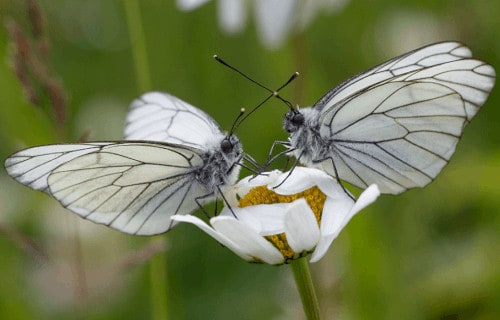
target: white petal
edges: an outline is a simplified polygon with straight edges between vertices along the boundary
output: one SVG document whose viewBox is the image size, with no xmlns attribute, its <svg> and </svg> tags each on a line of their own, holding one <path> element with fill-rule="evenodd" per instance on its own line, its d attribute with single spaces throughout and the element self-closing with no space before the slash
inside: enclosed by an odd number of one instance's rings
<svg viewBox="0 0 500 320">
<path fill-rule="evenodd" d="M 319 1 L 317 0 L 315 1 L 305 1 L 301 2 L 300 14 L 298 24 L 301 31 L 305 30 L 308 25 L 314 20 L 318 13 L 327 14 L 331 14 L 341 10 L 345 7 L 349 0 L 323 0 Z"/>
<path fill-rule="evenodd" d="M 229 202 L 232 206 L 232 201 L 236 201 L 236 194 L 240 197 L 244 197 L 250 190 L 255 187 L 264 186 L 274 182 L 281 175 L 281 171 L 277 170 L 273 170 L 275 171 L 261 173 L 257 176 L 248 176 L 242 179 L 236 184 L 232 186 L 226 187 L 224 190 L 224 194 L 227 194 Z"/>
<path fill-rule="evenodd" d="M 272 50 L 278 49 L 286 38 L 295 21 L 294 13 L 297 6 L 297 0 L 257 0 L 255 4 L 257 27 L 261 40 L 266 47 Z"/>
<path fill-rule="evenodd" d="M 246 23 L 246 6 L 244 0 L 219 0 L 217 4 L 218 13 L 219 19 L 219 23 L 222 30 L 228 33 L 233 34 L 237 33 L 242 31 Z"/>
<path fill-rule="evenodd" d="M 327 197 L 323 211 L 320 228 L 321 230 L 321 237 L 311 257 L 310 261 L 315 262 L 322 258 L 326 253 L 332 242 L 338 235 L 350 218 L 348 218 L 354 203 L 351 199 L 343 201 L 338 201 Z"/>
<path fill-rule="evenodd" d="M 360 195 L 354 206 L 351 210 L 355 212 L 351 213 L 354 215 L 356 213 L 375 201 L 378 197 L 380 193 L 378 186 L 374 184 L 372 184 Z"/>
<path fill-rule="evenodd" d="M 310 261 L 315 262 L 322 258 L 333 241 L 352 218 L 359 211 L 376 200 L 380 193 L 378 187 L 375 185 L 371 185 L 361 194 L 357 202 L 349 208 L 348 202 L 339 203 L 335 205 L 334 200 L 327 206 L 328 198 L 324 207 L 321 225 L 321 238 L 316 248 L 311 257 Z"/>
<path fill-rule="evenodd" d="M 318 169 L 305 167 L 295 167 L 290 175 L 286 172 L 279 176 L 274 183 L 271 184 L 267 187 L 279 194 L 287 195 L 292 194 L 299 193 L 316 185 L 327 197 L 343 200 L 345 198 L 351 199 L 345 192 L 341 185 L 337 181 L 337 180 L 323 171 Z"/>
<path fill-rule="evenodd" d="M 177 5 L 180 10 L 188 11 L 193 10 L 201 6 L 210 0 L 177 0 Z"/>
<path fill-rule="evenodd" d="M 346 199 L 353 200 L 350 196 L 346 194 L 347 190 L 346 190 L 338 183 L 336 179 L 330 176 L 327 177 L 330 179 L 318 179 L 318 183 L 317 184 L 319 189 L 328 197 L 339 200 L 343 201 Z"/>
<path fill-rule="evenodd" d="M 324 206 L 321 220 L 321 224 L 320 228 L 322 236 L 340 232 L 343 226 L 344 221 L 351 211 L 351 210 L 354 205 L 354 201 L 349 198 L 345 198 L 341 200 L 331 198 L 327 198 Z"/>
<path fill-rule="evenodd" d="M 251 209 L 254 207 L 247 207 L 243 208 L 233 207 L 232 206 L 230 210 L 226 205 L 222 210 L 218 216 L 221 217 L 228 217 L 242 221 L 250 228 L 258 234 L 262 228 L 261 222 L 251 214 L 254 210 Z"/>
<path fill-rule="evenodd" d="M 211 223 L 215 230 L 221 233 L 233 242 L 238 244 L 241 249 L 248 255 L 259 259 L 268 264 L 280 264 L 284 262 L 284 258 L 280 251 L 274 247 L 271 243 L 258 234 L 244 223 L 235 219 L 228 217 L 223 217 L 219 216 L 211 219 Z"/>
<path fill-rule="evenodd" d="M 301 3 L 300 12 L 300 14 L 298 18 L 298 25 L 301 31 L 304 31 L 308 25 L 314 18 L 318 12 L 319 10 L 318 10 L 320 6 L 318 1 L 305 1 Z"/>
<path fill-rule="evenodd" d="M 257 205 L 233 209 L 234 213 L 237 217 L 237 219 L 252 227 L 256 232 L 263 236 L 272 235 L 278 233 L 284 232 L 284 225 L 285 209 L 292 204 L 288 203 L 278 203 L 276 204 L 271 204 Z"/>
<path fill-rule="evenodd" d="M 243 196 L 239 193 L 242 191 L 235 186 L 237 185 L 226 185 L 222 186 L 222 193 L 223 193 L 228 205 L 232 207 L 238 207 L 239 203 L 239 199 Z M 249 190 L 245 190 L 244 194 L 248 193 Z"/>
<path fill-rule="evenodd" d="M 268 187 L 269 189 L 274 191 L 279 194 L 286 195 L 294 194 L 299 193 L 312 187 L 317 185 L 318 181 L 323 180 L 331 181 L 332 180 L 327 174 L 320 170 L 311 168 L 296 166 L 290 175 L 290 171 L 282 173 L 276 180 L 274 183 L 270 183 Z"/>
<path fill-rule="evenodd" d="M 185 222 L 193 224 L 212 237 L 220 243 L 228 248 L 243 259 L 249 261 L 251 261 L 253 257 L 245 253 L 243 249 L 237 244 L 232 241 L 223 235 L 217 232 L 200 219 L 194 216 L 188 215 L 175 215 L 171 217 L 172 220 L 181 222 Z"/>
<path fill-rule="evenodd" d="M 302 198 L 295 201 L 288 208 L 286 212 L 285 223 L 285 232 L 288 243 L 295 253 L 299 253 L 313 249 L 318 243 L 320 236 L 320 232 L 317 221 L 312 210 L 308 205 L 306 201 Z"/>
<path fill-rule="evenodd" d="M 326 253 L 331 244 L 335 238 L 335 236 L 334 235 L 330 235 L 325 237 L 321 236 L 320 240 L 314 251 L 311 256 L 310 261 L 312 263 L 319 261 Z"/>
<path fill-rule="evenodd" d="M 266 185 L 273 183 L 282 173 L 281 171 L 277 170 L 272 170 L 274 171 L 267 172 L 263 172 L 256 176 L 248 176 L 240 180 L 236 185 L 238 187 L 250 187 L 250 188 L 259 186 Z"/>
</svg>

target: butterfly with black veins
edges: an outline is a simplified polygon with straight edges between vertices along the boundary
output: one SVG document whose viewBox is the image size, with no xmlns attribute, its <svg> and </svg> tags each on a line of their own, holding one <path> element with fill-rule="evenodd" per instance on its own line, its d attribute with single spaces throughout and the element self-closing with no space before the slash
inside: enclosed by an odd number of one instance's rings
<svg viewBox="0 0 500 320">
<path fill-rule="evenodd" d="M 224 188 L 234 184 L 238 177 L 244 155 L 240 141 L 232 132 L 225 134 L 214 120 L 203 111 L 169 94 L 152 91 L 143 95 L 132 103 L 127 118 L 125 133 L 126 141 L 44 145 L 30 148 L 15 153 L 5 161 L 5 167 L 9 175 L 30 188 L 43 191 L 58 200 L 63 206 L 84 218 L 130 234 L 141 235 L 153 235 L 163 233 L 171 229 L 176 223 L 169 218 L 176 214 L 189 214 L 204 204 L 221 196 Z"/>
<path fill-rule="evenodd" d="M 324 170 L 329 174 L 360 188 L 364 188 L 376 183 L 382 193 L 397 194 L 414 187 L 423 187 L 432 181 L 447 163 L 453 153 L 465 127 L 485 102 L 494 85 L 495 73 L 493 67 L 481 61 L 473 59 L 470 49 L 458 42 L 443 42 L 430 45 L 399 56 L 352 77 L 328 92 L 310 108 L 290 108 L 283 121 L 284 128 L 290 135 L 288 141 L 275 143 L 287 146 L 285 153 L 291 154 L 302 164 Z"/>
</svg>

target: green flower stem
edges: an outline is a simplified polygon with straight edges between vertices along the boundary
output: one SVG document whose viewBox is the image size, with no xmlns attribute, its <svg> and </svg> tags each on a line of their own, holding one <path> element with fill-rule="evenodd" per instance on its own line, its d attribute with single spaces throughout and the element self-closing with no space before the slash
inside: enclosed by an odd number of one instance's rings
<svg viewBox="0 0 500 320">
<path fill-rule="evenodd" d="M 125 10 L 131 44 L 138 89 L 142 93 L 152 89 L 151 78 L 143 28 L 141 19 L 139 3 L 137 0 L 123 0 Z M 167 312 L 168 307 L 167 302 L 167 276 L 166 271 L 165 256 L 160 254 L 153 257 L 150 262 L 150 291 L 152 307 L 152 319 L 157 320 L 163 320 L 168 319 Z"/>
<path fill-rule="evenodd" d="M 309 320 L 320 320 L 320 311 L 319 306 L 311 276 L 307 259 L 304 257 L 299 259 L 294 260 L 290 263 L 301 299 L 306 317 Z"/>
<path fill-rule="evenodd" d="M 168 308 L 167 301 L 167 287 L 165 255 L 160 253 L 152 257 L 150 263 L 150 284 L 152 307 L 152 319 L 157 320 L 164 320 L 168 319 L 167 312 Z"/>
<path fill-rule="evenodd" d="M 138 88 L 141 93 L 148 91 L 152 89 L 150 72 L 145 39 L 140 12 L 139 2 L 136 0 L 123 0 L 125 8 L 129 34 L 135 69 L 138 81 L 137 79 Z"/>
</svg>

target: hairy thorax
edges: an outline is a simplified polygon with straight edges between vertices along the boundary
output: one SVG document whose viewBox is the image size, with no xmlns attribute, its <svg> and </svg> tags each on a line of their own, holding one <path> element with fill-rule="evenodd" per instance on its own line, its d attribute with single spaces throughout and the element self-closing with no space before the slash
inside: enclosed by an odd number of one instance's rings
<svg viewBox="0 0 500 320">
<path fill-rule="evenodd" d="M 232 135 L 225 138 L 217 145 L 212 148 L 209 148 L 201 157 L 203 161 L 203 165 L 196 170 L 196 178 L 200 184 L 201 184 L 212 190 L 218 186 L 227 185 L 231 185 L 235 183 L 238 177 L 239 172 L 241 168 L 238 164 L 242 157 L 242 146 L 237 137 Z"/>
<path fill-rule="evenodd" d="M 320 136 L 320 131 L 319 112 L 311 108 L 304 108 L 299 111 L 302 115 L 304 120 L 301 125 L 287 123 L 292 118 L 289 116 L 285 117 L 285 128 L 289 127 L 289 139 L 291 154 L 298 159 L 300 159 L 300 163 L 310 166 L 314 166 L 320 160 L 324 160 L 330 152 L 330 143 Z"/>
</svg>

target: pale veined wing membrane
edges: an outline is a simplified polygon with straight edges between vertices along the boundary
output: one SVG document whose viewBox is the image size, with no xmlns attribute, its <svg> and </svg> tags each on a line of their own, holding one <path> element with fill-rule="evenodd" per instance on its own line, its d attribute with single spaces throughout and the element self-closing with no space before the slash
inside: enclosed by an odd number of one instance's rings
<svg viewBox="0 0 500 320">
<path fill-rule="evenodd" d="M 319 110 L 333 106 L 348 97 L 360 91 L 362 91 L 374 85 L 397 77 L 398 76 L 445 63 L 470 58 L 472 54 L 469 48 L 462 44 L 457 42 L 442 42 L 414 50 L 380 64 L 356 75 L 345 81 L 324 95 L 313 107 Z"/>
<path fill-rule="evenodd" d="M 468 122 L 472 119 L 480 108 L 485 102 L 494 85 L 495 73 L 493 68 L 482 61 L 467 59 L 468 60 L 453 61 L 404 75 L 391 79 L 391 81 L 406 81 L 431 82 L 444 85 L 456 91 L 461 97 L 465 104 Z"/>
<path fill-rule="evenodd" d="M 206 203 L 222 196 L 223 187 L 236 183 L 243 154 L 241 142 L 234 134 L 224 134 L 216 122 L 205 112 L 167 93 L 151 92 L 143 95 L 132 103 L 128 114 L 125 135 L 127 141 L 53 145 L 29 148 L 13 155 L 6 160 L 5 165 L 8 173 L 20 182 L 34 189 L 44 191 L 56 199 L 65 207 L 87 219 L 131 234 L 150 235 L 166 232 L 174 225 L 170 217 L 176 214 L 189 214 Z"/>
<path fill-rule="evenodd" d="M 20 179 L 31 176 L 33 172 L 37 171 L 37 182 L 41 189 L 49 193 L 66 207 L 83 217 L 94 222 L 103 223 L 124 232 L 141 235 L 151 235 L 167 231 L 173 226 L 169 217 L 177 213 L 188 214 L 197 208 L 196 199 L 212 192 L 199 184 L 194 177 L 195 171 L 203 162 L 199 155 L 200 151 L 193 148 L 176 145 L 133 141 L 120 143 L 93 143 L 70 145 L 50 145 L 24 150 L 14 155 L 6 163 L 6 169 L 13 177 L 23 183 Z M 46 155 L 54 156 L 53 160 L 47 160 Z M 62 156 L 66 156 L 66 161 L 60 164 Z"/>
<path fill-rule="evenodd" d="M 331 155 L 321 163 L 324 170 L 334 175 L 334 164 L 341 179 L 363 188 L 376 182 L 383 193 L 398 193 L 407 189 L 428 184 L 441 170 L 452 155 L 467 120 L 466 110 L 460 95 L 446 86 L 429 82 L 388 82 L 373 87 L 345 100 L 340 104 L 322 111 L 320 135 L 331 140 Z"/>
<path fill-rule="evenodd" d="M 47 146 L 34 147 L 29 149 L 20 151 L 8 158 L 5 162 L 5 167 L 8 173 L 19 182 L 33 189 L 43 191 L 50 194 L 48 187 L 48 183 L 47 179 L 49 174 L 58 166 L 74 158 L 99 150 L 103 146 L 111 144 L 109 143 L 88 143 L 86 144 L 74 144 L 60 145 L 56 148 L 47 148 Z"/>
<path fill-rule="evenodd" d="M 385 62 L 351 78 L 329 91 L 313 107 L 288 111 L 283 125 L 289 133 L 289 152 L 305 165 L 321 168 L 330 174 L 364 189 L 371 184 L 378 184 L 382 193 L 399 193 L 411 188 L 424 186 L 434 179 L 450 158 L 465 127 L 485 102 L 494 85 L 495 71 L 492 66 L 471 58 L 471 51 L 462 44 L 455 42 L 443 42 L 418 49 Z"/>
<path fill-rule="evenodd" d="M 169 94 L 160 92 L 150 92 L 133 101 L 130 107 L 126 122 L 125 131 L 125 139 L 130 140 L 150 140 L 177 143 L 192 146 L 199 148 L 204 148 L 208 144 L 212 144 L 215 137 L 221 139 L 223 135 L 219 126 L 211 117 L 201 110 Z"/>
</svg>

